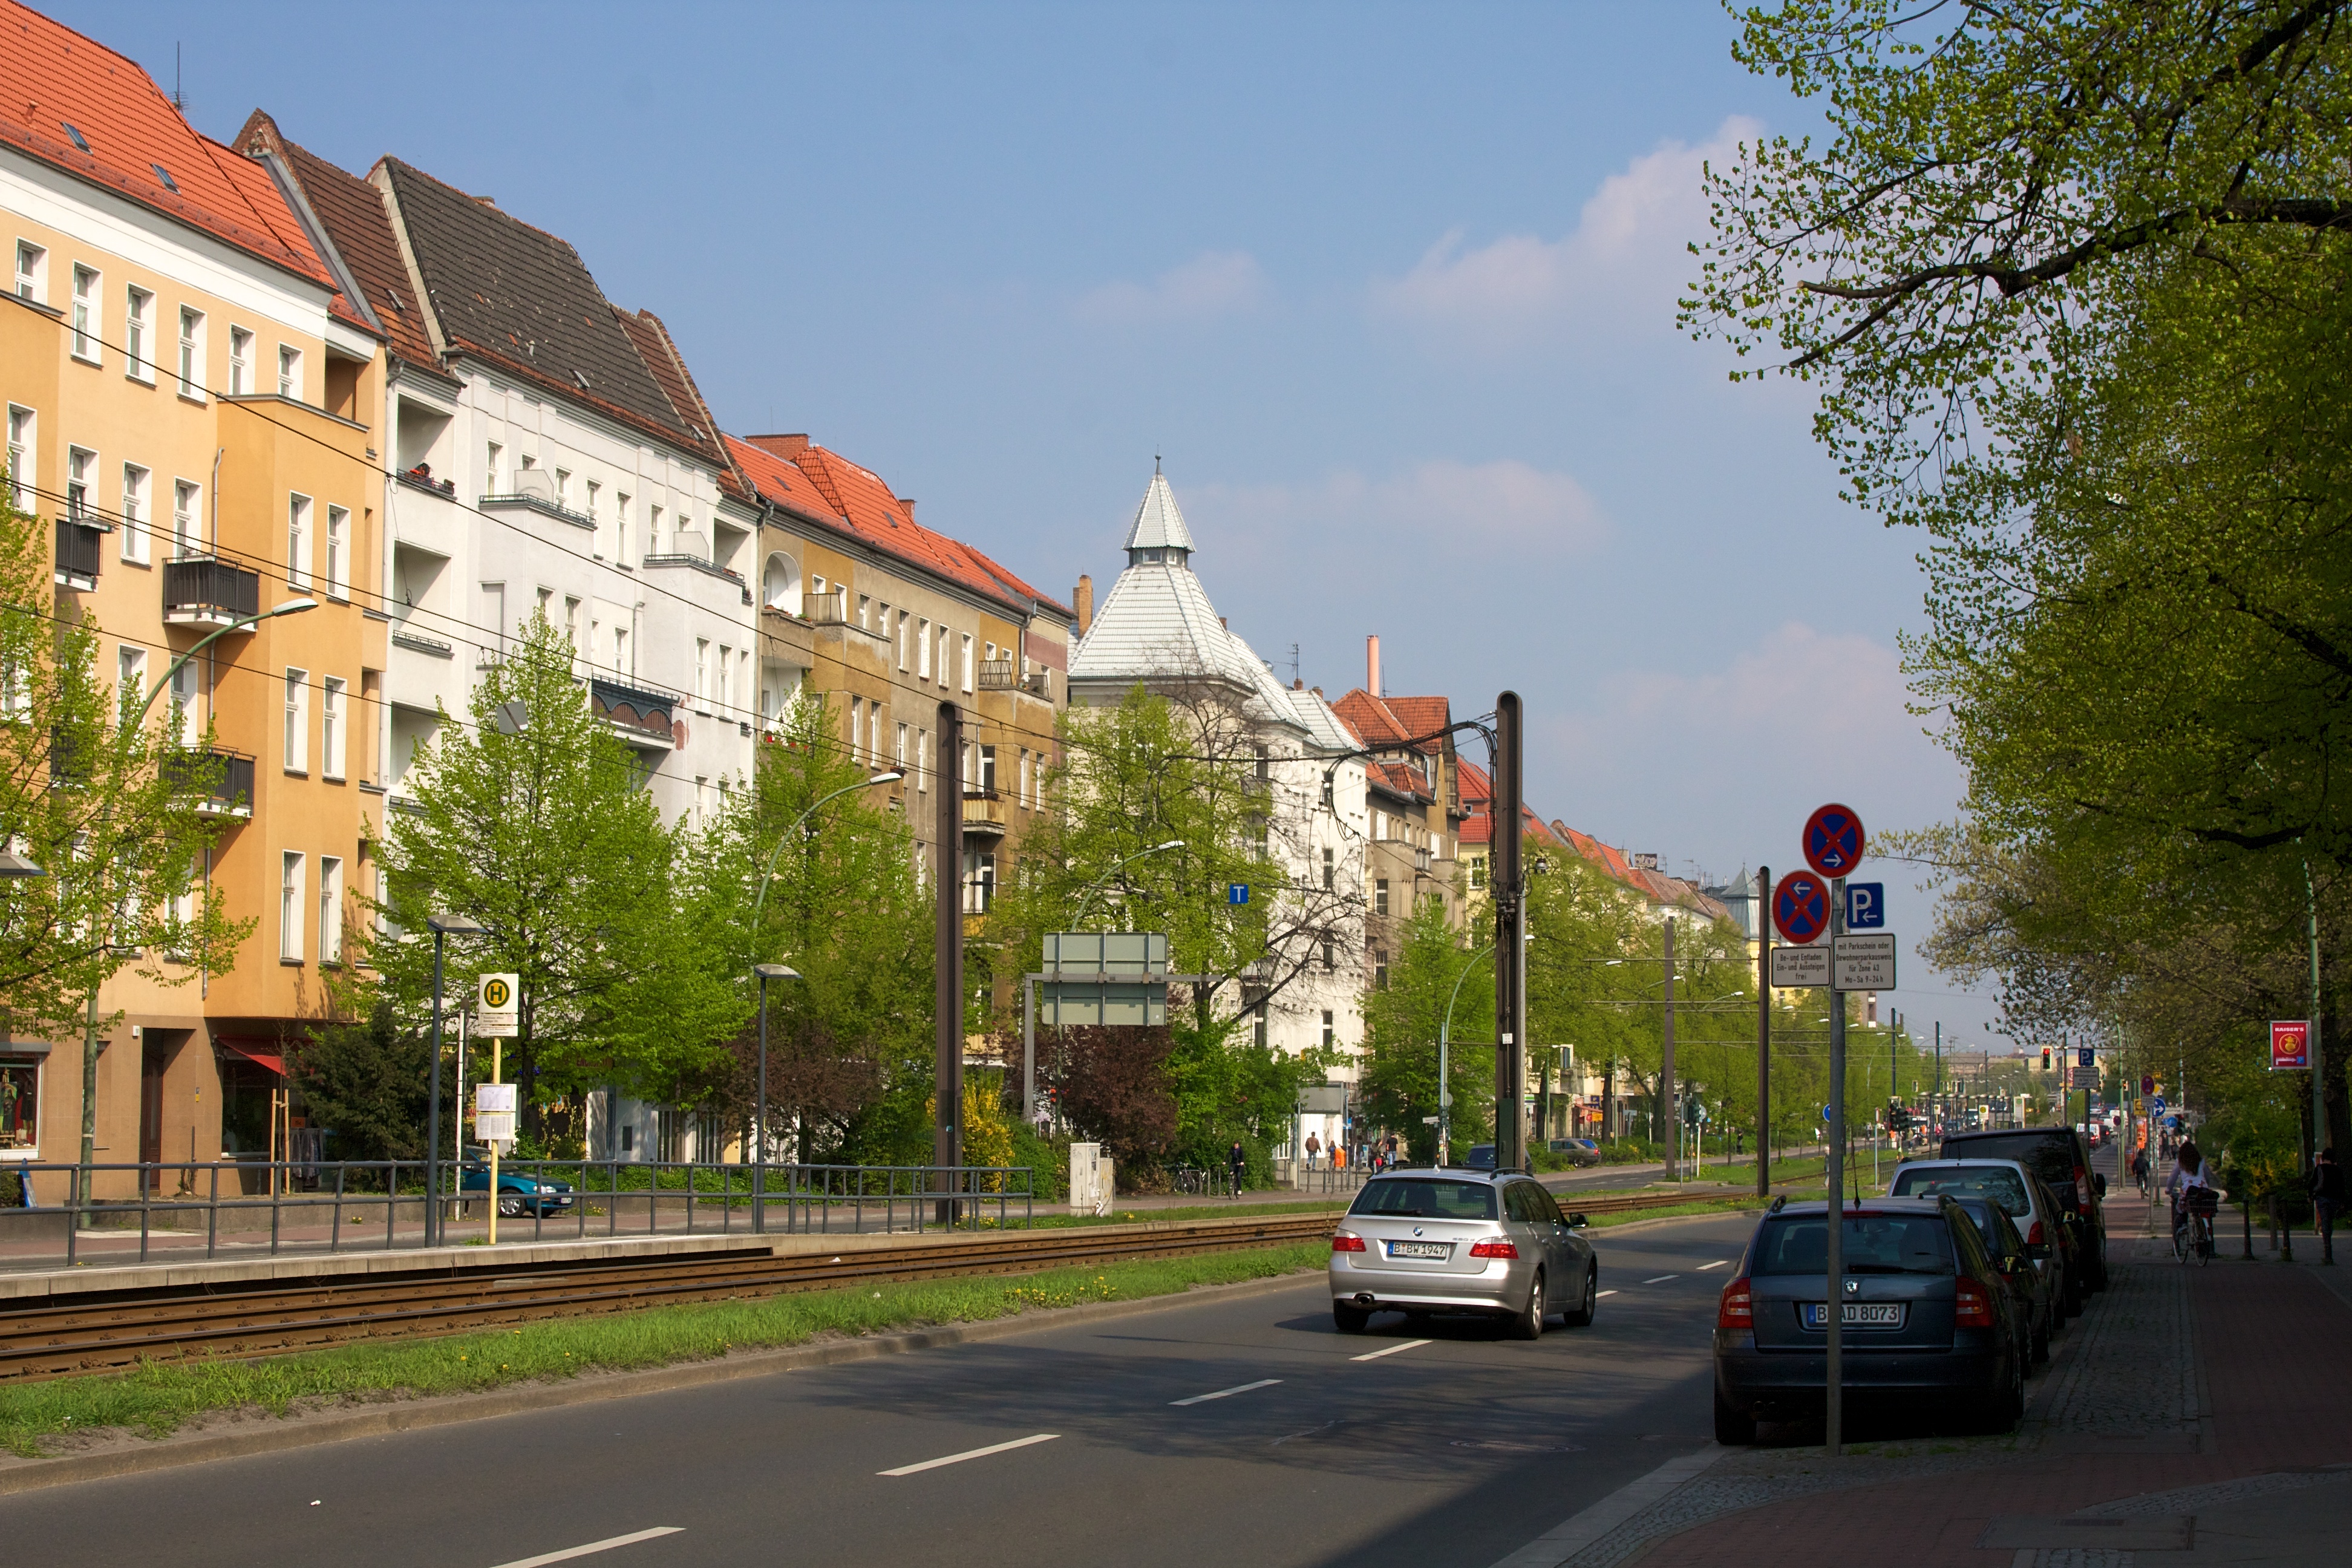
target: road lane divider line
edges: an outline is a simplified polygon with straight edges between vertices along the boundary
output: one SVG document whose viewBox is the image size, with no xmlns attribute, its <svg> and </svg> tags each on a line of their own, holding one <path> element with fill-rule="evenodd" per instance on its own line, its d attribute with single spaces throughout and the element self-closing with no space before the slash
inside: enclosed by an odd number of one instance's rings
<svg viewBox="0 0 2352 1568">
<path fill-rule="evenodd" d="M 1595 1299 L 1610 1297 L 1619 1293 L 1615 1289 L 1598 1291 Z"/>
<path fill-rule="evenodd" d="M 1039 1434 L 878 1472 L 879 1476 L 896 1478 L 912 1475 L 970 1460 L 991 1456 L 1056 1439 L 1060 1434 Z"/>
<path fill-rule="evenodd" d="M 1652 1285 L 1667 1281 L 1679 1278 L 1679 1274 L 1670 1274 L 1642 1280 L 1643 1285 Z"/>
<path fill-rule="evenodd" d="M 1433 1343 L 1430 1339 L 1413 1339 L 1367 1353 L 1350 1357 L 1349 1361 L 1358 1363 L 1372 1361 Z"/>
<path fill-rule="evenodd" d="M 543 1568 L 547 1565 L 603 1552 L 646 1541 L 682 1532 L 684 1527 L 665 1527 L 651 1528 L 566 1549 L 499 1564 L 495 1568 Z"/>
<path fill-rule="evenodd" d="M 1222 1390 L 1170 1402 L 1171 1406 L 1188 1406 L 1216 1400 L 1277 1384 L 1284 1380 L 1269 1378 Z"/>
<path fill-rule="evenodd" d="M 1698 1271 L 1706 1271 L 1728 1266 L 1729 1260 L 1717 1260 L 1699 1266 Z"/>
</svg>

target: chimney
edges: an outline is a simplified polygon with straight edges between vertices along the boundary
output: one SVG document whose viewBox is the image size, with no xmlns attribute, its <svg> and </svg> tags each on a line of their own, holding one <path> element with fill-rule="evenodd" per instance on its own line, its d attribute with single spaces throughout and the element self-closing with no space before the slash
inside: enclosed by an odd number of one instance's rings
<svg viewBox="0 0 2352 1568">
<path fill-rule="evenodd" d="M 1323 699 L 1325 695 L 1322 689 L 1318 686 L 1309 689 L 1315 696 L 1319 699 Z"/>
<path fill-rule="evenodd" d="M 1076 610 L 1078 634 L 1082 637 L 1087 634 L 1093 618 L 1094 605 L 1093 584 L 1089 574 L 1080 574 L 1074 594 L 1074 606 Z"/>
<path fill-rule="evenodd" d="M 807 450 L 810 445 L 809 437 L 804 434 L 773 434 L 744 437 L 747 443 L 777 457 L 789 460 Z"/>
<path fill-rule="evenodd" d="M 1378 698 L 1383 695 L 1381 689 L 1380 638 L 1377 634 L 1367 637 L 1367 691 L 1371 697 Z"/>
<path fill-rule="evenodd" d="M 1219 616 L 1221 629 L 1229 629 L 1227 619 L 1225 616 Z"/>
<path fill-rule="evenodd" d="M 898 505 L 903 508 L 908 518 L 910 521 L 914 521 L 916 512 L 916 502 L 912 498 L 898 497 L 897 500 Z"/>
</svg>

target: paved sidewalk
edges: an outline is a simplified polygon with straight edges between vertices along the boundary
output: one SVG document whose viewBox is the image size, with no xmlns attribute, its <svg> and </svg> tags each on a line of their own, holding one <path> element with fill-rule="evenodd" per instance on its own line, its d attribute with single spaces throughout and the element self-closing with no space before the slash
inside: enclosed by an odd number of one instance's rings
<svg viewBox="0 0 2352 1568">
<path fill-rule="evenodd" d="M 2239 1261 L 2233 1246 L 2210 1266 L 2181 1267 L 2166 1239 L 2148 1235 L 2136 1195 L 2120 1192 L 2109 1215 L 2113 1284 L 2072 1329 L 2016 1436 L 1996 1439 L 1914 1439 L 1858 1445 L 1854 1455 L 1831 1461 L 1817 1447 L 1731 1451 L 1657 1510 L 1569 1560 L 1582 1566 L 1638 1559 L 1645 1568 L 1738 1563 L 1743 1567 L 1899 1563 L 1922 1568 L 2202 1568 L 2208 1564 L 2345 1563 L 2352 1553 L 2352 1291 L 2329 1270 L 2268 1260 L 2258 1236 L 2256 1263 Z"/>
</svg>

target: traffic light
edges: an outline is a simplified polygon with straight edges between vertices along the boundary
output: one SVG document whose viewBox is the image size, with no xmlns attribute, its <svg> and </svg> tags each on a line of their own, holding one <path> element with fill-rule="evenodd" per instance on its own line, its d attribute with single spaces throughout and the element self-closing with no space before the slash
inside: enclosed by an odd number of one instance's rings
<svg viewBox="0 0 2352 1568">
<path fill-rule="evenodd" d="M 2042 1048 L 2042 1069 L 2046 1073 L 2053 1069 L 2053 1055 L 2051 1047 L 2045 1047 Z"/>
</svg>

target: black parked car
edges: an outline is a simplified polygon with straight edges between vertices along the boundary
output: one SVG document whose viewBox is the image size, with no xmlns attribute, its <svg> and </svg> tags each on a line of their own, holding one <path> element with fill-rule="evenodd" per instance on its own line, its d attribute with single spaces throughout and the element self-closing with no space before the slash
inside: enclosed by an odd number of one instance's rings
<svg viewBox="0 0 2352 1568">
<path fill-rule="evenodd" d="M 2085 1284 L 2093 1291 L 2104 1289 L 2107 1282 L 2103 1205 L 2105 1179 L 2091 1173 L 2091 1152 L 2079 1130 L 2068 1125 L 1948 1133 L 1939 1151 L 1944 1158 L 2005 1159 L 2020 1162 L 2047 1183 L 2060 1199 L 2062 1209 L 2075 1215 Z"/>
<path fill-rule="evenodd" d="M 2025 1241 L 2000 1205 L 1984 1197 L 1955 1196 L 1953 1200 L 1975 1223 L 1987 1251 L 2012 1295 L 2026 1362 L 2030 1366 L 2048 1359 L 2051 1334 L 2059 1324 L 2055 1306 L 2057 1279 L 2035 1268 Z"/>
<path fill-rule="evenodd" d="M 1948 1199 L 1878 1198 L 1843 1207 L 1843 1369 L 1846 1405 L 1934 1401 L 1969 1426 L 1989 1431 L 2009 1430 L 2022 1415 L 2024 1364 L 2012 1293 L 1969 1215 Z M 1783 1205 L 1765 1216 L 1720 1299 L 1714 1343 L 1714 1407 L 1717 1441 L 1729 1446 L 1754 1442 L 1757 1422 L 1817 1415 L 1826 1405 L 1827 1205 Z"/>
</svg>

